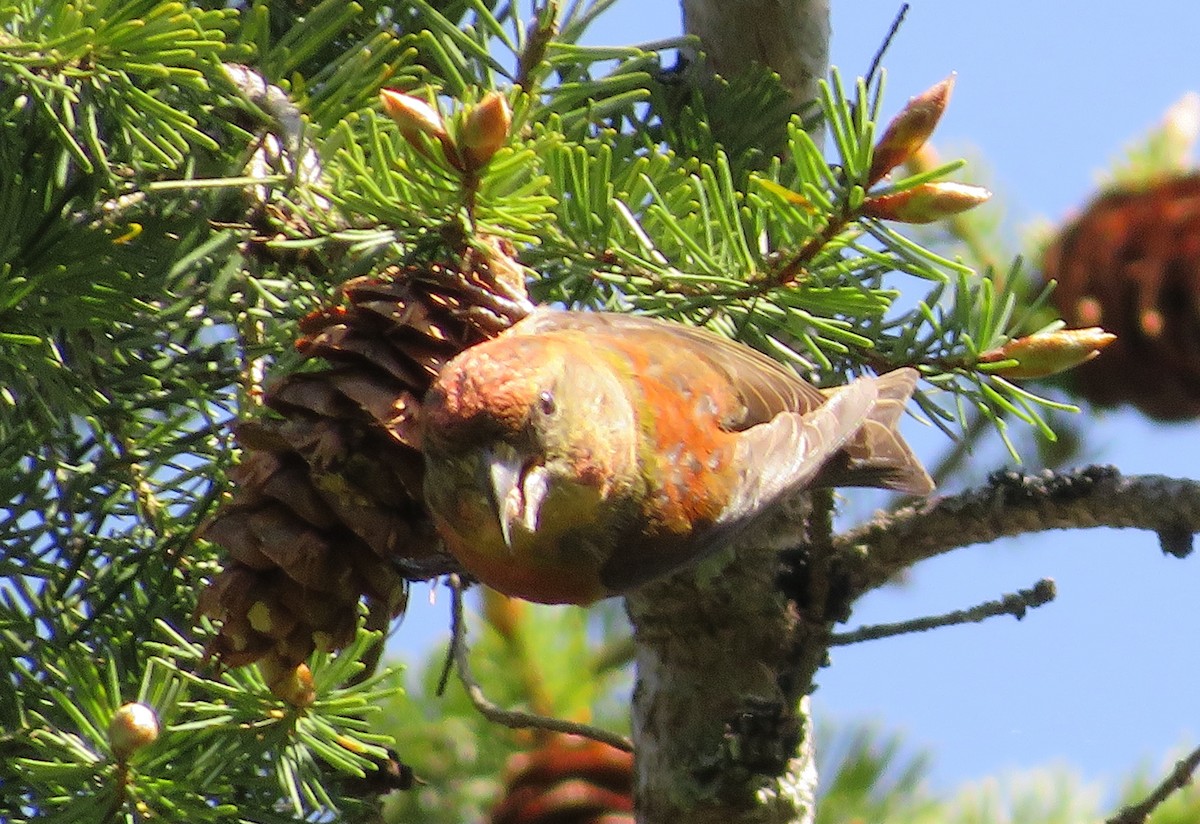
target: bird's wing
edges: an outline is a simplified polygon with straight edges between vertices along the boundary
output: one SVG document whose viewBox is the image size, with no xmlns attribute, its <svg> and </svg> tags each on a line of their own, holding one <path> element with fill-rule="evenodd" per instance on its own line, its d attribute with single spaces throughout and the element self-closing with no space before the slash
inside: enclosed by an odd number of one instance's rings
<svg viewBox="0 0 1200 824">
<path fill-rule="evenodd" d="M 509 334 L 533 334 L 550 331 L 575 330 L 583 332 L 614 333 L 645 340 L 647 350 L 676 354 L 681 346 L 709 363 L 724 375 L 745 406 L 745 411 L 740 420 L 731 422 L 731 428 L 740 430 L 770 421 L 781 412 L 810 412 L 826 402 L 826 397 L 818 389 L 763 353 L 704 329 L 654 318 L 618 313 L 567 311 L 543 309 L 536 312 L 515 326 Z"/>
<path fill-rule="evenodd" d="M 574 329 L 584 334 L 621 332 L 622 337 L 642 347 L 650 356 L 677 357 L 681 347 L 719 372 L 742 402 L 722 424 L 729 430 L 739 431 L 757 428 L 785 412 L 807 415 L 821 408 L 829 398 L 840 398 L 847 390 L 843 386 L 822 392 L 770 357 L 751 348 L 699 328 L 657 319 L 624 314 L 541 310 L 513 328 L 513 333 Z M 821 460 L 833 459 L 817 482 L 830 486 L 880 486 L 917 495 L 929 494 L 935 485 L 896 427 L 916 384 L 919 373 L 907 367 L 874 378 L 876 399 L 858 429 L 843 441 L 844 451 L 831 447 Z M 788 444 L 788 435 L 780 434 L 774 443 Z M 755 437 L 767 441 L 766 433 Z"/>
<path fill-rule="evenodd" d="M 729 503 L 722 511 L 713 528 L 702 537 L 703 542 L 713 547 L 723 544 L 754 523 L 776 503 L 808 487 L 830 458 L 844 448 L 849 440 L 859 432 L 879 398 L 875 380 L 864 378 L 855 381 L 836 394 L 827 402 L 807 414 L 789 412 L 780 414 L 768 423 L 757 425 L 739 434 L 735 462 L 739 470 L 739 477 Z"/>
<path fill-rule="evenodd" d="M 899 421 L 916 385 L 918 374 L 913 368 L 901 368 L 875 378 L 878 399 L 861 429 L 846 445 L 842 454 L 828 465 L 821 481 L 834 486 L 878 486 L 917 495 L 930 494 L 935 484 L 898 430 Z"/>
</svg>

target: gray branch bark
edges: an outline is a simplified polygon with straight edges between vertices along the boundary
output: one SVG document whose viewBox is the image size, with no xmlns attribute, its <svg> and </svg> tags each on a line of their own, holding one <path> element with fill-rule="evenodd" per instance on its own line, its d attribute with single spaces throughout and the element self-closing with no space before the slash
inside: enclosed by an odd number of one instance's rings
<svg viewBox="0 0 1200 824">
<path fill-rule="evenodd" d="M 625 601 L 635 629 L 636 686 L 634 691 L 632 729 L 635 757 L 635 796 L 639 823 L 688 822 L 692 824 L 786 824 L 812 821 L 816 780 L 807 704 L 800 701 L 820 661 L 811 656 L 821 645 L 804 642 L 809 635 L 803 615 L 789 606 L 776 583 L 779 547 L 760 540 L 708 561 L 696 569 L 633 591 Z M 804 519 L 791 512 L 792 525 Z"/>
</svg>

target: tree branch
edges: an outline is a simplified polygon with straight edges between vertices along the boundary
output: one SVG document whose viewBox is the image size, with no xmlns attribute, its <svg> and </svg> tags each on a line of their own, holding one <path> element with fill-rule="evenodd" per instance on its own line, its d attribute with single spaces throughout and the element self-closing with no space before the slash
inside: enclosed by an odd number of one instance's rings
<svg viewBox="0 0 1200 824">
<path fill-rule="evenodd" d="M 787 607 L 775 584 L 775 558 L 780 548 L 762 540 L 748 540 L 735 551 L 719 553 L 698 566 L 628 592 L 625 603 L 634 631 L 637 681 L 634 689 L 631 725 L 636 749 L 635 794 L 638 824 L 812 824 L 816 781 L 808 704 L 797 702 L 823 656 L 824 624 L 810 634 L 818 643 L 793 642 L 798 615 Z"/>
<path fill-rule="evenodd" d="M 537 729 L 575 735 L 598 741 L 628 752 L 632 751 L 633 746 L 630 740 L 624 736 L 590 725 L 524 712 L 503 709 L 485 696 L 481 687 L 471 674 L 463 613 L 462 585 L 457 576 L 452 574 L 449 578 L 452 595 L 452 627 L 451 654 L 462 685 L 475 708 L 488 720 L 513 729 Z"/>
<path fill-rule="evenodd" d="M 1200 748 L 1197 748 L 1184 758 L 1178 761 L 1169 775 L 1141 802 L 1122 808 L 1117 814 L 1106 820 L 1105 824 L 1145 824 L 1151 813 L 1177 791 L 1185 787 L 1190 783 L 1195 772 L 1200 766 Z"/>
<path fill-rule="evenodd" d="M 1137 528 L 1157 532 L 1163 551 L 1181 559 L 1191 553 L 1193 535 L 1200 530 L 1200 482 L 1154 475 L 1124 477 L 1113 467 L 1094 466 L 1066 473 L 1044 472 L 1034 476 L 1010 471 L 994 473 L 985 486 L 878 516 L 871 522 L 835 537 L 833 543 L 854 591 L 859 594 L 880 586 L 913 564 L 966 545 L 989 542 L 1002 537 L 1050 530 L 1098 527 Z"/>
<path fill-rule="evenodd" d="M 1001 615 L 1011 615 L 1019 620 L 1023 619 L 1027 610 L 1045 605 L 1054 599 L 1056 592 L 1054 582 L 1050 579 L 1042 579 L 1031 588 L 1004 595 L 1001 599 L 986 602 L 965 610 L 957 610 L 940 615 L 930 616 L 894 623 L 863 626 L 851 631 L 830 635 L 829 646 L 841 646 L 955 625 L 980 622 Z"/>
</svg>

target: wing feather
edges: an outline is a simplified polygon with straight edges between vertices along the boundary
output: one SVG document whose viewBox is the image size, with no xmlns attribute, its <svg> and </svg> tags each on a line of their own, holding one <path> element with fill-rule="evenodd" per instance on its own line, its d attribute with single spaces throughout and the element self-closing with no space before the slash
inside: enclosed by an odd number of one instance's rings
<svg viewBox="0 0 1200 824">
<path fill-rule="evenodd" d="M 643 339 L 648 347 L 664 346 L 663 352 L 685 347 L 694 355 L 705 360 L 724 375 L 745 404 L 745 413 L 742 420 L 731 422 L 731 429 L 740 430 L 770 421 L 781 412 L 808 413 L 826 402 L 826 397 L 818 389 L 763 353 L 704 329 L 642 316 L 617 313 L 564 311 L 543 309 L 536 312 L 513 328 L 509 334 L 532 334 L 561 330 L 602 333 L 618 332 L 624 336 Z"/>
<path fill-rule="evenodd" d="M 739 435 L 735 463 L 740 469 L 740 475 L 730 500 L 711 529 L 701 539 L 703 544 L 714 547 L 728 541 L 753 524 L 776 503 L 797 493 L 810 485 L 827 462 L 858 433 L 877 400 L 876 381 L 864 378 L 855 381 L 826 403 L 807 414 L 788 412 L 777 415 L 772 421 L 752 427 Z"/>
</svg>

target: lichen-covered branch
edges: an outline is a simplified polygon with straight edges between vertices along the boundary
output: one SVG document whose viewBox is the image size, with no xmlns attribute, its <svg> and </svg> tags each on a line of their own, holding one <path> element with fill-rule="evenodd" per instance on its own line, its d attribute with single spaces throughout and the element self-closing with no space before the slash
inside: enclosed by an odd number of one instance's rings
<svg viewBox="0 0 1200 824">
<path fill-rule="evenodd" d="M 1192 536 L 1200 530 L 1200 482 L 1156 475 L 1124 476 L 1114 468 L 1094 466 L 1068 473 L 1046 472 L 1034 475 L 1011 472 L 994 473 L 985 486 L 878 516 L 871 522 L 835 537 L 833 543 L 854 592 L 860 594 L 881 585 L 915 563 L 967 545 L 990 542 L 998 538 L 1057 529 L 1077 529 L 1097 527 L 1134 528 L 1156 532 L 1164 552 L 1182 558 L 1192 550 Z"/>
<path fill-rule="evenodd" d="M 660 581 L 630 593 L 625 604 L 633 625 L 637 675 L 632 708 L 637 816 L 638 824 L 811 824 L 815 816 L 816 774 L 811 719 L 807 700 L 801 700 L 824 653 L 825 623 L 812 626 L 785 602 L 776 581 L 777 545 L 745 546 L 735 563 L 729 555 L 720 573 L 705 575 L 721 557 L 694 571 Z M 828 71 L 829 0 L 682 0 L 685 31 L 699 38 L 710 70 L 730 77 L 759 62 L 777 72 L 798 108 L 817 100 L 818 84 Z M 798 516 L 789 531 L 802 538 L 804 516 Z"/>
<path fill-rule="evenodd" d="M 637 674 L 632 711 L 632 730 L 635 748 L 635 791 L 638 824 L 809 824 L 813 821 L 816 775 L 807 702 L 798 703 L 816 668 L 809 653 L 824 654 L 820 644 L 795 642 L 801 617 L 788 608 L 774 582 L 776 549 L 759 543 L 712 559 L 701 567 L 639 588 L 626 597 L 627 610 L 634 627 Z"/>
</svg>

